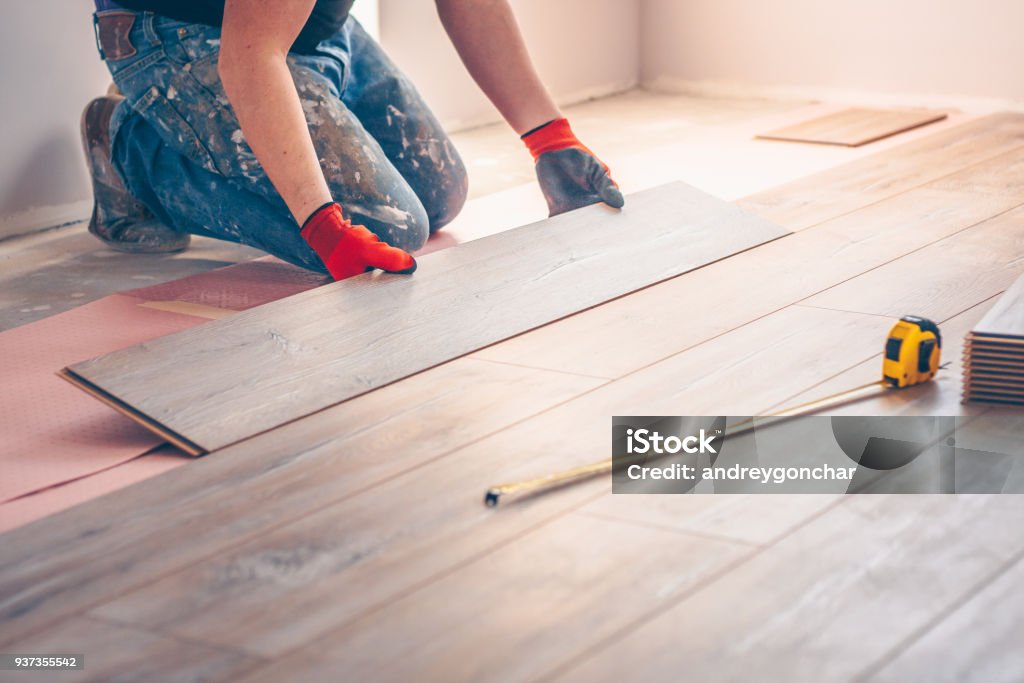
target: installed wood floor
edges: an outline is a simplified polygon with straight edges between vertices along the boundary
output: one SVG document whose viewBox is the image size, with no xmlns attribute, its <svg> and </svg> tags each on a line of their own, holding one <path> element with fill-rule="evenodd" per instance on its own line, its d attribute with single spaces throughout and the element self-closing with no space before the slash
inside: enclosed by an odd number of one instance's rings
<svg viewBox="0 0 1024 683">
<path fill-rule="evenodd" d="M 988 438 L 1018 445 L 1022 412 L 958 404 L 962 338 L 1024 270 L 1024 115 L 1002 114 L 971 121 L 746 198 L 740 204 L 796 233 L 448 363 L 215 452 L 177 470 L 0 537 L 0 651 L 85 652 L 84 680 L 322 681 L 327 680 L 551 680 L 1020 681 L 1024 602 L 1017 589 L 1024 564 L 1024 496 L 611 496 L 604 478 L 492 511 L 480 503 L 486 486 L 606 457 L 609 416 L 616 414 L 754 414 L 878 377 L 880 344 L 895 315 L 913 312 L 942 324 L 950 367 L 929 385 L 846 406 L 844 413 L 958 414 L 994 425 Z"/>
</svg>

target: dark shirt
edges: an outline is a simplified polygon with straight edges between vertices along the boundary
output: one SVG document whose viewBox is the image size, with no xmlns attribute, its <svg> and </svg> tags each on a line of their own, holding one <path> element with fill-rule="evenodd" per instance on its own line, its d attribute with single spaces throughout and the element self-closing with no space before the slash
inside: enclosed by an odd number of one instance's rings
<svg viewBox="0 0 1024 683">
<path fill-rule="evenodd" d="M 157 14 L 181 21 L 204 24 L 212 26 L 220 26 L 223 18 L 225 0 L 117 0 L 117 4 L 129 9 L 141 11 L 151 11 Z M 342 26 L 347 19 L 354 0 L 317 0 L 310 17 L 290 50 L 295 52 L 307 54 L 315 51 L 316 46 L 323 40 L 335 34 Z M 273 11 L 273 3 L 268 3 L 268 11 Z"/>
</svg>

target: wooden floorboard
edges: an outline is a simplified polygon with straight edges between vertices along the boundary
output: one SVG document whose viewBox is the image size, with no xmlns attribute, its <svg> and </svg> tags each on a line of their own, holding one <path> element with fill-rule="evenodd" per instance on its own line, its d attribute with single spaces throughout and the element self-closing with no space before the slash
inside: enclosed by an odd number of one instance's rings
<svg viewBox="0 0 1024 683">
<path fill-rule="evenodd" d="M 765 496 L 749 494 L 737 494 L 721 496 L 695 495 L 606 495 L 579 508 L 578 514 L 586 515 L 714 538 L 723 538 L 756 546 L 770 545 L 782 534 L 835 503 L 841 496 L 828 494 L 784 495 Z"/>
<path fill-rule="evenodd" d="M 976 348 L 997 347 L 1002 345 L 1019 352 L 1024 336 L 1024 275 L 1015 281 L 992 307 L 989 312 L 972 330 Z"/>
<path fill-rule="evenodd" d="M 762 139 L 837 145 L 855 147 L 875 141 L 944 119 L 948 115 L 943 112 L 860 108 L 850 108 L 756 135 Z"/>
<path fill-rule="evenodd" d="M 536 367 L 555 368 L 599 376 L 619 377 L 688 347 L 811 296 L 1024 203 L 1015 197 L 936 190 L 928 186 L 913 190 L 706 267 L 531 332 L 476 353 L 476 357 Z M 960 173 L 968 178 L 973 170 L 968 168 Z"/>
<path fill-rule="evenodd" d="M 938 496 L 849 496 L 844 502 L 703 589 L 642 624 L 625 624 L 615 637 L 595 642 L 589 651 L 561 669 L 558 681 L 628 680 L 679 681 L 680 671 L 693 680 L 745 680 L 753 670 L 763 679 L 797 682 L 850 681 L 889 649 L 944 612 L 1024 550 L 1024 538 L 1016 530 L 1024 519 L 1024 498 L 1017 496 L 973 496 L 953 498 Z M 915 676 L 907 680 L 932 680 Z"/>
<path fill-rule="evenodd" d="M 512 336 L 785 235 L 784 230 L 685 184 L 674 183 L 629 196 L 627 208 L 620 212 L 596 205 L 426 256 L 415 278 L 366 275 L 298 294 L 233 316 L 72 366 L 71 373 L 207 452 L 258 434 Z"/>
<path fill-rule="evenodd" d="M 1020 591 L 1024 576 L 1024 554 L 1019 554 L 1007 567 L 999 567 L 991 576 L 975 585 L 977 591 L 921 632 L 914 635 L 909 643 L 899 643 L 902 649 L 889 661 L 880 662 L 878 670 L 870 672 L 863 680 L 878 683 L 901 683 L 911 680 L 926 680 L 932 683 L 1018 683 L 1024 668 L 1024 649 L 1020 645 L 1024 624 L 1024 608 Z"/>
<path fill-rule="evenodd" d="M 330 636 L 331 646 L 282 659 L 242 679 L 248 682 L 345 680 L 510 681 L 534 681 L 580 647 L 611 634 L 618 625 L 668 602 L 729 567 L 751 551 L 748 546 L 572 514 L 560 518 L 460 571 L 446 576 L 409 599 L 398 600 L 380 612 Z"/>
<path fill-rule="evenodd" d="M 0 645 L 40 643 L 80 619 L 96 619 L 160 639 L 204 643 L 214 652 L 277 657 L 271 668 L 227 668 L 206 678 L 225 681 L 292 670 L 313 677 L 330 667 L 380 666 L 378 678 L 411 664 L 394 658 L 396 645 L 422 667 L 464 674 L 471 662 L 435 659 L 433 652 L 464 653 L 507 667 L 508 679 L 543 671 L 581 680 L 636 677 L 676 680 L 680 670 L 701 679 L 779 670 L 797 680 L 846 679 L 891 656 L 892 642 L 909 641 L 966 601 L 979 582 L 1011 564 L 1023 510 L 1012 498 L 852 497 L 848 499 L 708 496 L 693 503 L 613 506 L 603 479 L 493 511 L 479 502 L 486 486 L 605 457 L 612 414 L 755 414 L 848 373 L 863 371 L 892 322 L 888 317 L 790 304 L 943 240 L 1021 203 L 989 164 L 995 142 L 1018 140 L 1019 118 L 1004 116 L 962 132 L 989 157 L 951 137 L 910 155 L 950 170 L 958 153 L 962 185 L 899 190 L 906 167 L 889 159 L 889 176 L 852 168 L 865 202 L 876 201 L 875 182 L 891 190 L 879 203 L 846 216 L 851 198 L 823 193 L 825 223 L 516 339 L 568 373 L 518 367 L 521 356 L 464 358 L 268 432 L 153 480 L 4 536 L 0 565 Z M 568 646 L 560 650 L 558 625 L 542 633 L 531 627 L 538 605 L 558 605 Z M 669 560 L 638 578 L 628 570 L 632 561 L 654 557 Z M 538 647 L 537 664 L 516 661 L 511 642 Z M 551 554 L 565 571 L 543 586 L 535 586 Z M 159 659 L 146 678 L 169 679 L 177 663 Z M 990 288 L 972 287 L 957 305 L 969 307 Z M 587 559 L 613 563 L 612 569 L 587 574 Z M 794 650 L 811 652 L 810 659 L 783 658 Z M 486 608 L 496 601 L 508 611 L 494 616 Z M 878 632 L 891 627 L 895 641 L 879 639 Z M 615 539 L 635 545 L 617 555 Z M 568 349 L 545 356 L 550 342 Z M 621 377 L 612 384 L 588 375 Z"/>
<path fill-rule="evenodd" d="M 152 633 L 135 627 L 119 625 L 103 620 L 86 617 L 74 617 L 64 621 L 43 635 L 36 635 L 12 642 L 4 651 L 28 654 L 84 654 L 84 669 L 75 671 L 44 672 L 40 671 L 0 672 L 0 681 L 67 681 L 75 683 L 101 683 L 145 681 L 158 681 L 171 683 L 213 680 L 234 680 L 262 663 L 258 658 L 196 642 L 184 641 Z"/>
<path fill-rule="evenodd" d="M 1004 213 L 842 283 L 805 300 L 808 305 L 897 317 L 908 314 L 942 319 L 950 317 L 1007 289 L 1024 273 L 1024 206 Z"/>
<path fill-rule="evenodd" d="M 971 164 L 988 160 L 1024 143 L 1024 114 L 1000 112 L 878 153 L 841 166 L 758 193 L 737 202 L 742 206 L 768 219 L 795 230 L 800 230 L 827 219 L 887 198 L 955 172 Z"/>
<path fill-rule="evenodd" d="M 290 425 L 261 437 L 259 453 L 240 447 L 224 450 L 166 474 L 4 534 L 0 556 L 0 646 L 106 599 L 242 542 L 341 499 L 367 489 L 601 384 L 601 380 L 462 359 L 323 412 L 316 423 Z"/>
<path fill-rule="evenodd" d="M 723 342 L 682 353 L 633 376 L 602 387 L 411 472 L 222 553 L 133 592 L 126 591 L 94 612 L 102 616 L 193 639 L 277 655 L 333 632 L 493 548 L 503 547 L 531 528 L 586 503 L 609 486 L 604 478 L 545 497 L 495 510 L 482 507 L 482 493 L 490 485 L 581 464 L 607 456 L 610 416 L 617 414 L 755 414 L 785 394 L 800 390 L 824 373 L 833 374 L 849 367 L 844 354 L 835 353 L 836 342 L 861 354 L 877 348 L 890 322 L 869 316 L 811 309 L 788 309 L 730 334 Z M 249 456 L 259 460 L 261 445 L 258 438 L 249 444 Z M 781 515 L 772 531 L 791 524 L 794 518 Z M 262 499 L 276 497 L 272 489 L 253 494 Z M 750 385 L 752 373 L 759 373 L 759 383 Z"/>
</svg>

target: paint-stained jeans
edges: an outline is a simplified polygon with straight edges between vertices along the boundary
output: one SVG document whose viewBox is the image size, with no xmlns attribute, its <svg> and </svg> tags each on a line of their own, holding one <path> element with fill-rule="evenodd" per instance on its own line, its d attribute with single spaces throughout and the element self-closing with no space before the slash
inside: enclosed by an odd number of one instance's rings
<svg viewBox="0 0 1024 683">
<path fill-rule="evenodd" d="M 140 11 L 130 23 L 130 48 L 105 57 L 115 82 L 126 98 L 116 111 L 111 124 L 113 162 L 129 190 L 169 226 L 177 230 L 248 244 L 303 267 L 324 271 L 323 263 L 299 235 L 298 227 L 245 140 L 217 73 L 220 28 L 181 22 Z M 451 221 L 463 206 L 467 191 L 467 174 L 458 153 L 416 90 L 355 19 L 350 18 L 338 34 L 320 44 L 317 55 L 289 55 L 289 64 L 327 181 L 334 197 L 354 223 L 363 224 L 388 243 L 410 251 L 422 247 L 429 234 Z"/>
</svg>

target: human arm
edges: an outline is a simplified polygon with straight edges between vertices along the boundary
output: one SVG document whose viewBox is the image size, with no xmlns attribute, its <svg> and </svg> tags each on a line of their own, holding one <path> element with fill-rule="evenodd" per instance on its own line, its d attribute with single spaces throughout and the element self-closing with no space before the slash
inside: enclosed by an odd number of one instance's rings
<svg viewBox="0 0 1024 683">
<path fill-rule="evenodd" d="M 408 254 L 382 243 L 363 226 L 353 226 L 334 203 L 313 143 L 299 97 L 287 61 L 288 52 L 314 9 L 315 0 L 279 0 L 269 12 L 262 0 L 227 0 L 224 13 L 218 67 L 220 78 L 246 141 L 298 224 L 302 225 L 301 235 L 319 256 L 334 279 L 341 279 L 377 267 L 396 272 L 413 272 L 416 263 Z"/>
<path fill-rule="evenodd" d="M 436 0 L 438 12 L 446 31 L 470 74 L 509 124 L 524 140 L 535 159 L 538 179 L 552 215 L 600 201 L 617 208 L 623 206 L 623 199 L 606 166 L 577 139 L 538 76 L 531 60 L 508 0 Z"/>
</svg>

